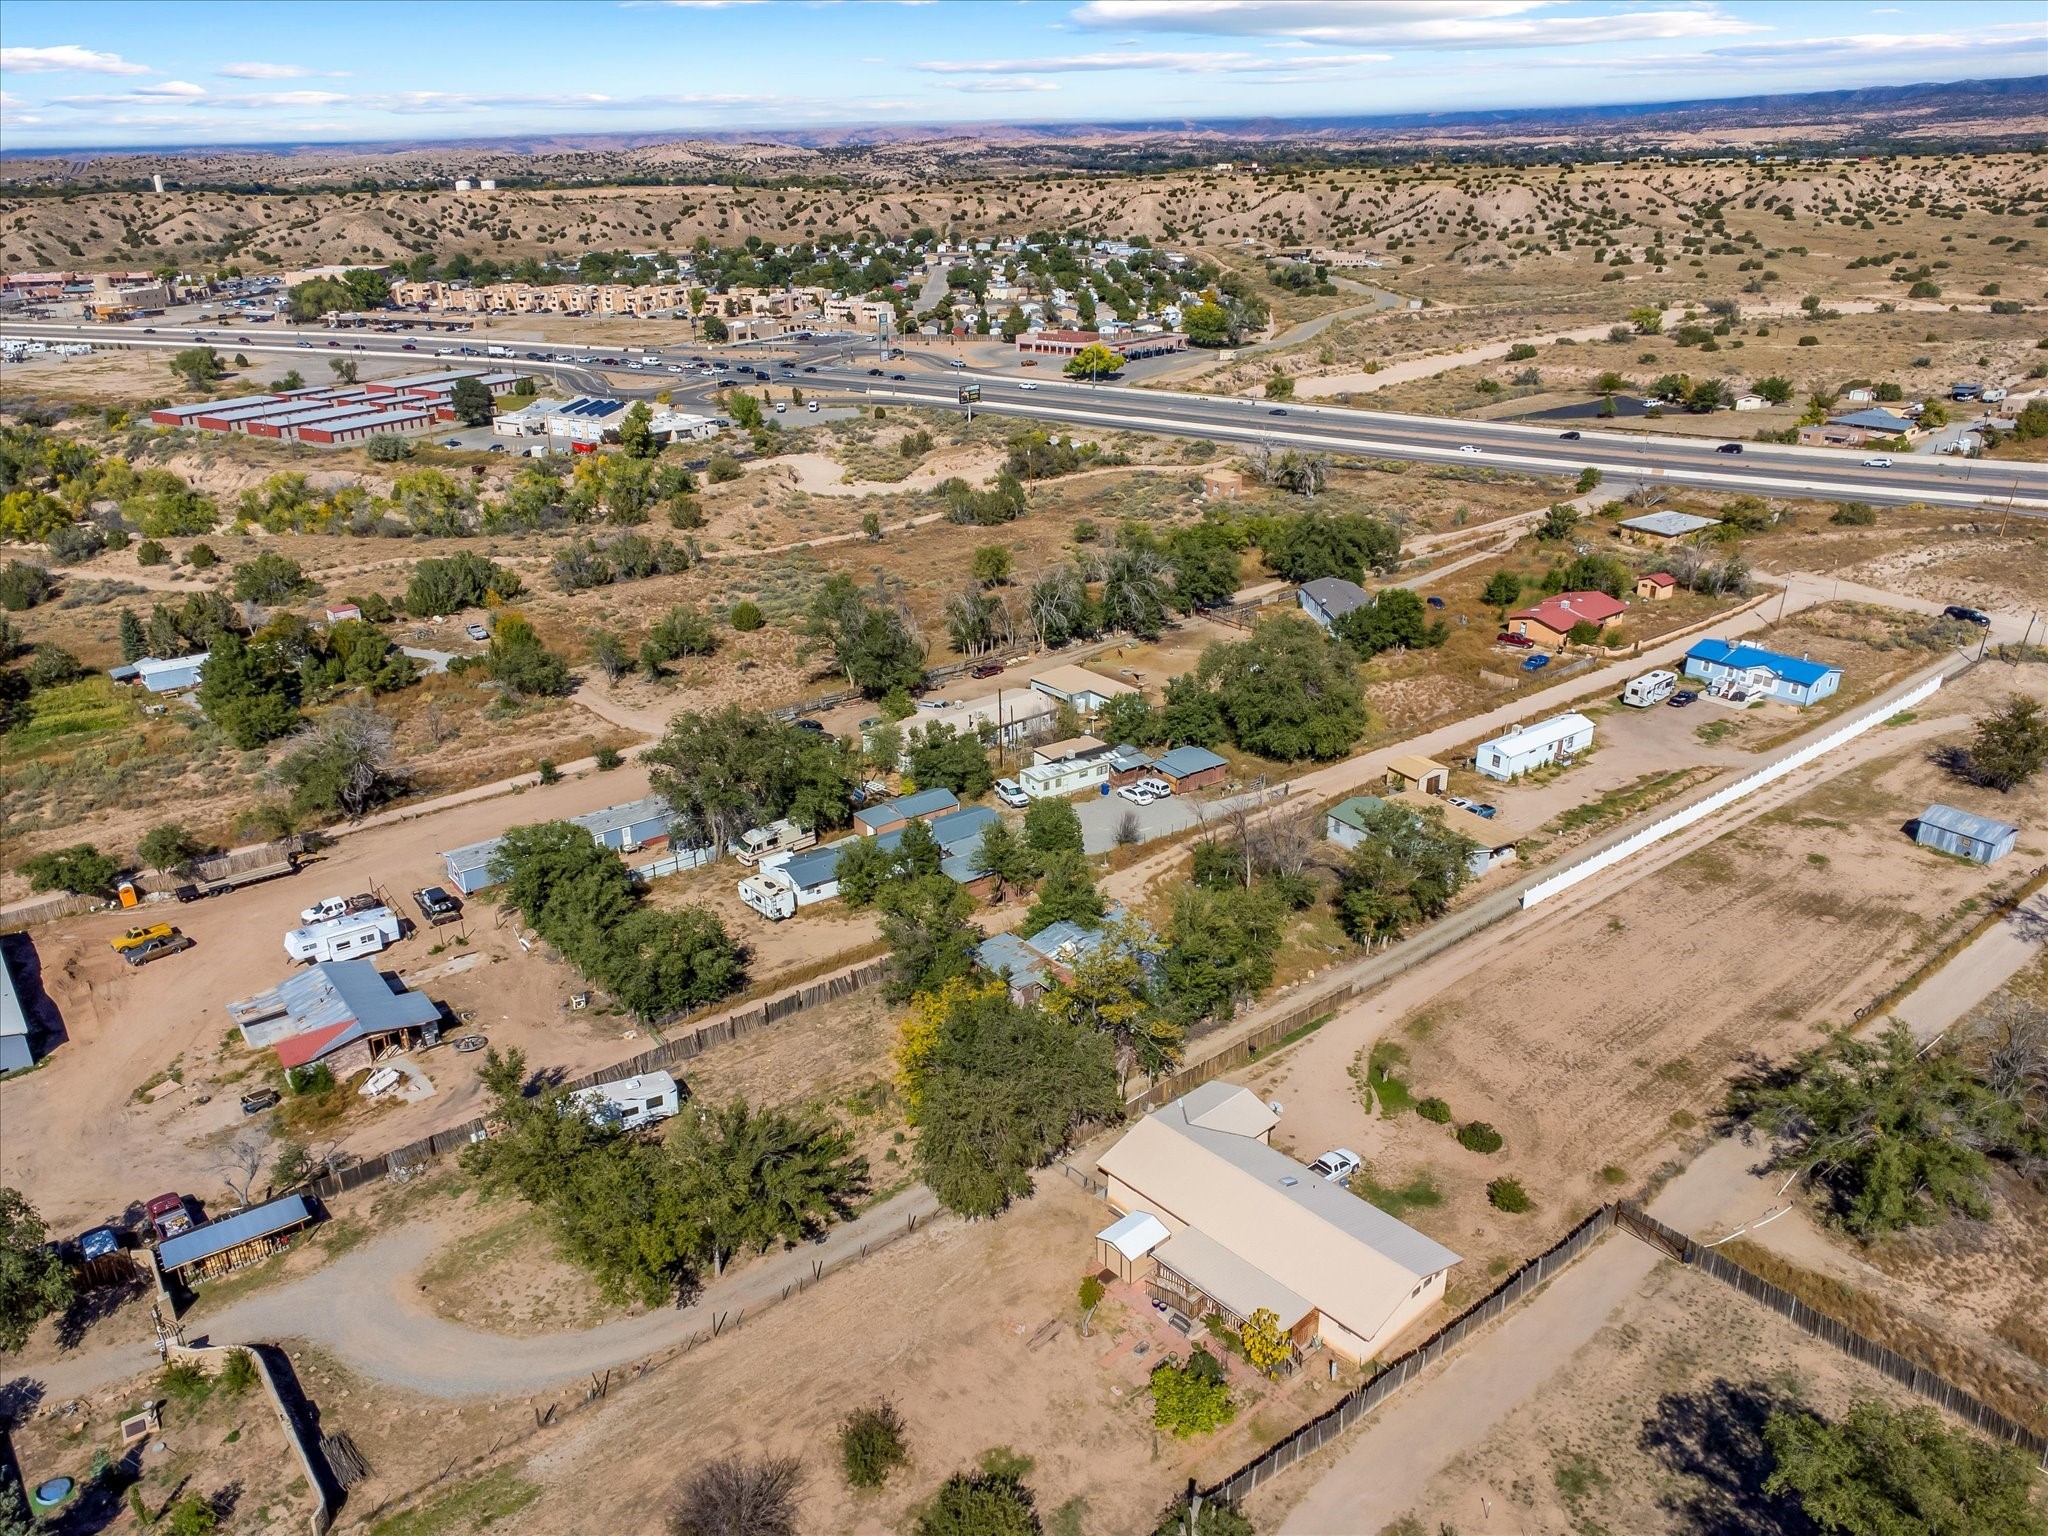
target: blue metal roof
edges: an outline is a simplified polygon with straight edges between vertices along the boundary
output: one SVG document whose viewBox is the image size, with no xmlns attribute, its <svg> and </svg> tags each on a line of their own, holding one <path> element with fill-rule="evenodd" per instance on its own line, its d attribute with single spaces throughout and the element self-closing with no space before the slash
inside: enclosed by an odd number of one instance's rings
<svg viewBox="0 0 2048 1536">
<path fill-rule="evenodd" d="M 1044 981 L 1044 957 L 1031 947 L 1029 943 L 1012 933 L 1002 932 L 991 936 L 976 947 L 976 960 L 983 969 L 996 974 L 1006 973 L 1013 984 L 1026 986 Z"/>
<path fill-rule="evenodd" d="M 572 824 L 582 827 L 601 841 L 607 833 L 627 830 L 652 822 L 659 822 L 665 827 L 673 824 L 674 813 L 666 799 L 657 795 L 567 818 Z"/>
<path fill-rule="evenodd" d="M 210 1223 L 162 1243 L 158 1254 L 164 1270 L 171 1271 L 205 1260 L 245 1242 L 275 1234 L 314 1220 L 315 1214 L 305 1196 L 293 1195 L 243 1210 L 220 1221 Z"/>
<path fill-rule="evenodd" d="M 891 814 L 907 819 L 955 809 L 959 806 L 958 798 L 951 790 L 941 787 L 934 787 L 863 809 L 861 819 L 871 822 L 884 819 Z"/>
<path fill-rule="evenodd" d="M 809 850 L 794 855 L 779 867 L 798 888 L 806 889 L 829 882 L 834 876 L 841 851 L 845 845 L 843 841 Z"/>
<path fill-rule="evenodd" d="M 1829 418 L 1829 424 L 1849 426 L 1869 430 L 1886 431 L 1902 435 L 1913 430 L 1916 424 L 1909 419 L 1881 409 L 1869 409 Z"/>
<path fill-rule="evenodd" d="M 2016 836 L 2019 829 L 2015 826 L 1937 802 L 1929 806 L 1918 819 L 1922 824 L 1940 829 L 1973 841 L 1993 845 L 2010 836 Z"/>
<path fill-rule="evenodd" d="M 970 839 L 978 839 L 981 832 L 998 818 L 995 810 L 985 807 L 966 807 L 933 819 L 925 824 L 942 849 L 951 850 Z M 883 848 L 892 850 L 899 846 L 907 828 L 898 828 L 877 836 L 874 841 Z"/>
<path fill-rule="evenodd" d="M 1227 766 L 1227 760 L 1211 750 L 1197 746 L 1187 745 L 1172 749 L 1154 760 L 1154 768 L 1173 778 L 1185 777 L 1220 766 Z"/>
<path fill-rule="evenodd" d="M 1717 639 L 1703 639 L 1688 650 L 1687 659 L 1745 669 L 1761 667 L 1794 684 L 1810 686 L 1819 682 L 1830 673 L 1839 673 L 1840 669 L 1823 663 L 1788 656 L 1753 646 Z"/>
</svg>

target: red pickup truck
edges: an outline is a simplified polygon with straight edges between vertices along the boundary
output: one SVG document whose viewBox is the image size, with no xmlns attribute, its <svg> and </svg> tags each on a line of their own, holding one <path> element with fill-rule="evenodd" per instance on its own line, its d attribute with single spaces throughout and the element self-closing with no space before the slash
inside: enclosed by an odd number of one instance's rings
<svg viewBox="0 0 2048 1536">
<path fill-rule="evenodd" d="M 193 1229 L 194 1224 L 191 1213 L 183 1196 L 176 1193 L 165 1193 L 149 1201 L 145 1207 L 145 1213 L 151 1228 L 160 1242 L 167 1241 Z"/>
</svg>

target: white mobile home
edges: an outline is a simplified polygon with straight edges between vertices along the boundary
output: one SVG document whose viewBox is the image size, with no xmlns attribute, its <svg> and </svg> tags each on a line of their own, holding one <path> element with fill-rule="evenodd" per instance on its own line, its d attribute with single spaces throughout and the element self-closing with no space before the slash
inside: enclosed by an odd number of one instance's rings
<svg viewBox="0 0 2048 1536">
<path fill-rule="evenodd" d="M 1566 762 L 1592 745 L 1595 724 L 1581 713 L 1570 712 L 1527 727 L 1515 726 L 1505 735 L 1481 744 L 1476 752 L 1474 766 L 1486 777 L 1507 781 L 1551 763 Z"/>
<path fill-rule="evenodd" d="M 622 1129 L 630 1129 L 670 1117 L 679 1112 L 680 1092 L 675 1078 L 667 1072 L 655 1071 L 616 1081 L 575 1090 L 570 1096 L 572 1102 L 593 1122 Z"/>
<path fill-rule="evenodd" d="M 296 962 L 325 962 L 376 953 L 399 940 L 402 934 L 401 919 L 390 908 L 382 906 L 289 930 L 284 939 L 286 954 Z"/>
</svg>

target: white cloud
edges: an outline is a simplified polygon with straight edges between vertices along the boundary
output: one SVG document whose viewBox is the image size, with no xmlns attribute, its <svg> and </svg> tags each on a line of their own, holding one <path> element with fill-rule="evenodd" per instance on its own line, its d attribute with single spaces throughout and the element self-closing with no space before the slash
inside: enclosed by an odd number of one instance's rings
<svg viewBox="0 0 2048 1536">
<path fill-rule="evenodd" d="M 992 75 L 944 82 L 942 88 L 966 93 L 989 94 L 1056 92 L 1062 88 L 1054 82 L 1036 79 L 1028 76 L 1010 75 Z"/>
<path fill-rule="evenodd" d="M 148 67 L 130 62 L 113 53 L 94 51 L 75 45 L 59 45 L 48 47 L 0 47 L 0 71 L 23 73 L 81 72 L 120 75 L 138 75 L 150 73 Z"/>
<path fill-rule="evenodd" d="M 317 90 L 296 90 L 270 93 L 258 93 L 217 99 L 215 105 L 235 108 L 264 109 L 327 106 L 351 100 L 346 94 Z"/>
<path fill-rule="evenodd" d="M 1304 71 L 1336 72 L 1360 65 L 1386 62 L 1392 55 L 1377 53 L 1334 54 L 1269 58 L 1245 52 L 1111 52 L 1021 59 L 918 62 L 914 67 L 923 72 L 944 75 L 991 75 L 1014 76 L 1043 73 L 1100 72 L 1133 70 L 1210 75 L 1298 74 Z"/>
<path fill-rule="evenodd" d="M 1967 32 L 1898 34 L 1878 33 L 1788 40 L 1783 43 L 1735 44 L 1688 54 L 1645 54 L 1606 65 L 1618 74 L 1679 75 L 1708 71 L 1722 72 L 1831 66 L 1905 66 L 1921 60 L 1937 68 L 1977 68 L 1972 56 L 1982 55 L 1984 63 L 2010 62 L 2015 52 L 2024 50 L 2038 42 L 2039 28 L 2025 22 L 1977 27 Z"/>
<path fill-rule="evenodd" d="M 289 64 L 277 64 L 261 62 L 242 62 L 222 65 L 213 72 L 219 77 L 254 80 L 273 80 L 303 78 L 316 73 L 304 66 Z"/>
<path fill-rule="evenodd" d="M 1643 11 L 1556 12 L 1561 0 L 1377 0 L 1369 5 L 1353 0 L 1105 0 L 1087 0 L 1070 14 L 1081 26 L 1231 37 L 1289 38 L 1324 44 L 1433 48 L 1539 47 L 1736 35 L 1769 29 L 1725 12 L 1708 0 Z"/>
</svg>

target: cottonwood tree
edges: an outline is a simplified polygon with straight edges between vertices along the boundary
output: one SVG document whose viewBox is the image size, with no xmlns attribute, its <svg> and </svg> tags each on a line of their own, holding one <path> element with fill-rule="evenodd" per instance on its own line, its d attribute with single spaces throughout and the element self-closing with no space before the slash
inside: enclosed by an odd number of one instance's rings
<svg viewBox="0 0 2048 1536">
<path fill-rule="evenodd" d="M 664 740 L 644 755 L 654 792 L 662 796 L 679 818 L 679 834 L 692 843 L 707 842 L 722 850 L 747 829 L 784 817 L 820 833 L 849 821 L 855 766 L 843 745 L 820 733 L 804 731 L 759 712 L 731 705 L 713 713 L 685 712 L 674 719 Z"/>
<path fill-rule="evenodd" d="M 1136 1069 L 1152 1076 L 1177 1061 L 1185 1030 L 1158 1010 L 1152 995 L 1151 973 L 1164 947 L 1145 924 L 1129 917 L 1105 927 L 1097 945 L 1070 961 L 1068 978 L 1057 980 L 1044 997 L 1042 1007 L 1053 1019 L 1098 1031 L 1113 1041 L 1120 1091 Z"/>
<path fill-rule="evenodd" d="M 973 910 L 973 898 L 948 876 L 933 873 L 887 883 L 876 900 L 883 913 L 881 929 L 891 951 L 883 996 L 898 1003 L 972 972 L 974 948 L 983 935 L 968 919 Z"/>
<path fill-rule="evenodd" d="M 740 1098 L 685 1118 L 667 1145 L 676 1163 L 682 1197 L 703 1234 L 714 1277 L 722 1275 L 725 1263 L 743 1248 L 764 1252 L 777 1241 L 794 1244 L 849 1214 L 867 1185 L 868 1161 L 853 1154 L 849 1136 L 818 1121 L 775 1108 L 756 1109 Z"/>
<path fill-rule="evenodd" d="M 322 718 L 306 745 L 289 754 L 277 767 L 278 779 L 292 787 L 295 813 L 338 813 L 355 822 L 393 794 L 399 783 L 393 720 L 366 706 L 350 705 L 335 709 Z"/>
<path fill-rule="evenodd" d="M 925 649 L 900 609 L 871 602 L 847 575 L 839 574 L 827 579 L 814 598 L 809 613 L 807 633 L 829 645 L 835 663 L 850 684 L 869 697 L 879 697 L 893 687 L 915 688 L 923 683 Z"/>
<path fill-rule="evenodd" d="M 1364 732 L 1367 720 L 1355 663 L 1347 651 L 1307 618 L 1288 616 L 1265 620 L 1246 641 L 1213 643 L 1203 654 L 1197 672 L 1202 683 L 1215 689 L 1221 717 L 1233 740 L 1244 749 L 1275 761 L 1327 760 L 1345 755 Z"/>
<path fill-rule="evenodd" d="M 35 1207 L 17 1189 L 0 1187 L 0 1353 L 18 1352 L 43 1317 L 66 1310 L 74 1297 L 75 1286 L 70 1268 L 54 1249 L 46 1246 L 47 1230 Z"/>
<path fill-rule="evenodd" d="M 1384 803 L 1365 812 L 1363 840 L 1354 849 L 1342 873 L 1335 903 L 1340 926 L 1358 943 L 1388 942 L 1411 924 L 1438 916 L 1470 878 L 1469 860 L 1478 846 L 1470 839 L 1444 826 L 1440 817 L 1420 814 L 1403 806 Z"/>
<path fill-rule="evenodd" d="M 2034 1497 L 2034 1475 L 2026 1455 L 2016 1446 L 1990 1444 L 1962 1426 L 1950 1428 L 1931 1406 L 1895 1409 L 1876 1400 L 1856 1402 L 1842 1420 L 1832 1424 L 1806 1409 L 1780 1409 L 1764 1425 L 1764 1440 L 1774 1464 L 1763 1485 L 1766 1494 L 1789 1494 L 1818 1528 L 1842 1536 L 1904 1536 L 1908 1533 L 1939 1532 L 1944 1536 L 2045 1536 L 2048 1516 Z"/>
</svg>

